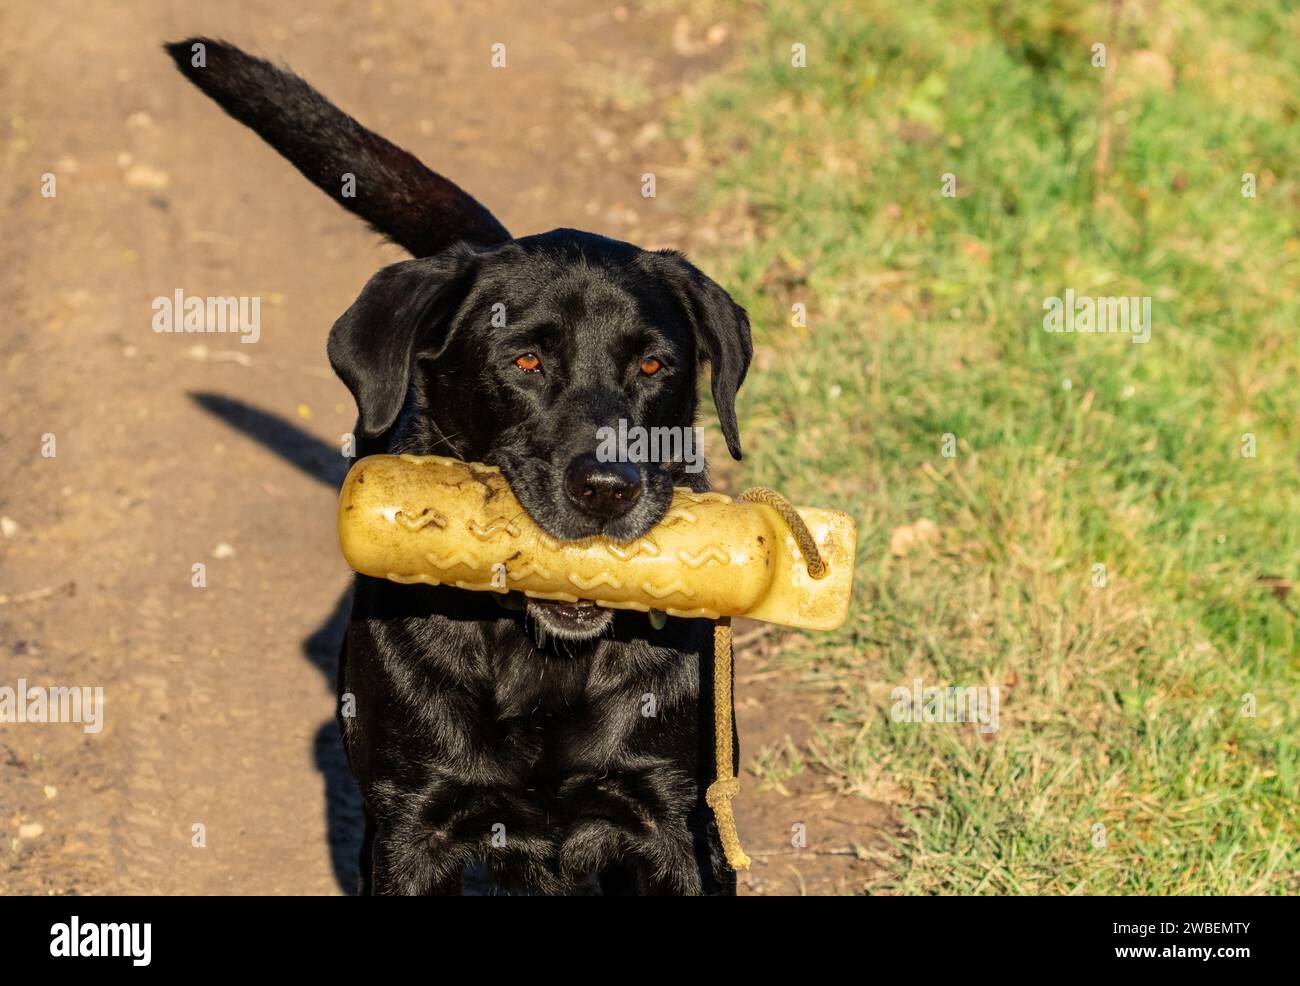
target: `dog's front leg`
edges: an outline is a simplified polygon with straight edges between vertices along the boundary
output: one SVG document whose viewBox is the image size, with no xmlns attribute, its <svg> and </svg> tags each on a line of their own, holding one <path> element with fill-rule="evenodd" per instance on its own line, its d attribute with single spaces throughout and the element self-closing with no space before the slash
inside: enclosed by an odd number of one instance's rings
<svg viewBox="0 0 1300 986">
<path fill-rule="evenodd" d="M 720 843 L 715 838 L 711 844 L 700 845 L 689 836 L 681 839 L 660 840 L 655 844 L 644 848 L 635 866 L 638 878 L 638 894 L 645 896 L 734 896 L 736 892 L 736 875 L 726 864 Z"/>
<path fill-rule="evenodd" d="M 702 805 L 686 819 L 686 831 L 662 832 L 660 838 L 643 847 L 637 866 L 641 896 L 736 896 L 736 873 L 728 866 L 711 811 L 706 805 Z"/>
<path fill-rule="evenodd" d="M 375 822 L 371 843 L 369 892 L 378 895 L 425 896 L 460 896 L 463 891 L 462 878 L 465 867 L 472 854 L 436 844 L 427 831 L 420 833 L 412 830 L 409 825 Z"/>
<path fill-rule="evenodd" d="M 608 820 L 589 820 L 571 832 L 562 850 L 569 873 L 575 873 L 589 866 L 597 872 L 603 895 L 680 896 L 709 896 L 736 895 L 736 877 L 729 867 L 710 816 L 697 830 L 697 817 L 693 815 L 675 823 L 665 821 L 649 827 L 612 825 Z"/>
</svg>

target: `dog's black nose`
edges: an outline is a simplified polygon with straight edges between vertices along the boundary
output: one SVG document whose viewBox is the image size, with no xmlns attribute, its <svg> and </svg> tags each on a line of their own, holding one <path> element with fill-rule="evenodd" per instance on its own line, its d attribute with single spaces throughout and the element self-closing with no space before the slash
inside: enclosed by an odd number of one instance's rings
<svg viewBox="0 0 1300 986">
<path fill-rule="evenodd" d="M 639 468 L 634 463 L 622 462 L 603 462 L 594 454 L 589 453 L 574 458 L 566 470 L 565 483 L 567 491 L 583 512 L 603 520 L 609 520 L 625 515 L 635 504 L 643 489 Z"/>
</svg>

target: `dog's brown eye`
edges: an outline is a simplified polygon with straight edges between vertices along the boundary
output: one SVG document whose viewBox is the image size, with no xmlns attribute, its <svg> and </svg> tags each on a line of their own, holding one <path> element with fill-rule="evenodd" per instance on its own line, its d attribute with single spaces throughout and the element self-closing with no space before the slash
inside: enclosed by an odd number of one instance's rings
<svg viewBox="0 0 1300 986">
<path fill-rule="evenodd" d="M 640 369 L 643 374 L 649 376 L 653 375 L 661 369 L 662 365 L 661 361 L 654 357 L 646 357 L 641 360 L 640 365 Z"/>
<path fill-rule="evenodd" d="M 537 372 L 540 368 L 540 358 L 534 353 L 529 352 L 518 356 L 514 361 L 516 366 L 521 370 L 525 372 Z"/>
</svg>

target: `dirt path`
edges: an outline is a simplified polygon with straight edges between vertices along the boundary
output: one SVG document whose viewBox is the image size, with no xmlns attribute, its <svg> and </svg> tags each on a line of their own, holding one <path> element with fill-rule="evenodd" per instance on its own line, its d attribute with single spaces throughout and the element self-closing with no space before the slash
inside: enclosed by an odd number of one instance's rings
<svg viewBox="0 0 1300 986">
<path fill-rule="evenodd" d="M 351 399 L 325 363 L 325 331 L 376 268 L 401 257 L 310 187 L 277 156 L 181 80 L 157 48 L 161 40 L 208 32 L 288 63 L 348 110 L 471 189 L 517 234 L 572 224 L 651 246 L 688 246 L 688 181 L 657 123 L 683 84 L 720 57 L 725 37 L 673 39 L 674 20 L 583 3 L 438 5 L 390 0 L 320 4 L 301 16 L 284 16 L 280 2 L 201 5 L 184 14 L 172 3 L 86 4 L 61 1 L 0 13 L 0 88 L 12 113 L 3 153 L 6 229 L 1 258 L 0 408 L 7 479 L 0 491 L 0 594 L 57 588 L 53 595 L 0 603 L 0 683 L 103 686 L 107 713 L 98 735 L 69 724 L 0 726 L 0 893 L 340 893 L 352 888 L 358 809 L 333 726 L 331 677 L 349 578 L 332 534 L 334 490 L 345 466 L 337 445 L 354 420 Z M 227 337 L 154 334 L 151 300 L 176 292 L 262 297 L 262 340 L 254 346 Z M 786 844 L 789 807 L 764 794 L 741 808 L 751 843 Z M 755 727 L 764 741 L 779 741 L 799 710 L 772 688 Z M 752 892 L 797 892 L 808 878 L 780 867 L 744 884 Z M 851 860 L 811 877 L 823 893 L 852 884 Z M 657 173 L 659 198 L 640 197 L 640 174 Z M 495 42 L 506 44 L 507 69 L 490 67 Z M 56 175 L 56 197 L 40 196 L 44 173 Z M 206 588 L 190 584 L 197 563 L 206 566 Z M 54 435 L 56 455 L 42 457 L 44 435 Z"/>
</svg>

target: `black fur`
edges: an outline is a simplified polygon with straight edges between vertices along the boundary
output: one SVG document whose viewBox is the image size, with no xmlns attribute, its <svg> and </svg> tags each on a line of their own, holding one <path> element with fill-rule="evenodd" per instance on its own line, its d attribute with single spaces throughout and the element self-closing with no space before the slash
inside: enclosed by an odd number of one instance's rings
<svg viewBox="0 0 1300 986">
<path fill-rule="evenodd" d="M 678 463 L 643 463 L 633 475 L 637 497 L 616 512 L 596 510 L 572 493 L 572 466 L 594 450 L 600 425 L 692 426 L 699 366 L 712 363 L 714 399 L 728 447 L 741 455 L 734 403 L 751 356 L 748 319 L 726 292 L 675 252 L 651 252 L 597 235 L 564 229 L 513 241 L 469 196 L 343 115 L 298 78 L 219 42 L 207 41 L 207 69 L 187 67 L 194 40 L 167 46 L 184 73 L 237 118 L 255 128 L 326 192 L 337 170 L 369 175 L 369 199 L 353 209 L 415 253 L 432 254 L 380 270 L 330 332 L 329 359 L 359 405 L 358 452 L 437 454 L 499 465 L 528 514 L 553 537 L 575 539 L 601 534 L 625 541 L 645 533 L 664 515 L 674 484 L 705 489 L 705 477 Z M 735 894 L 735 876 L 727 867 L 703 792 L 714 777 L 712 719 L 712 623 L 674 618 L 657 631 L 642 614 L 604 611 L 583 623 L 521 599 L 358 577 L 340 668 L 340 727 L 368 812 L 361 887 L 368 893 L 458 894 L 467 869 L 485 869 L 499 887 L 537 893 L 577 893 L 595 881 L 608 894 Z M 653 376 L 638 369 L 646 355 L 663 365 Z M 530 373 L 515 364 L 523 352 L 539 360 Z M 394 150 L 376 166 L 375 144 Z M 550 642 L 538 642 L 538 624 L 553 631 Z"/>
</svg>

